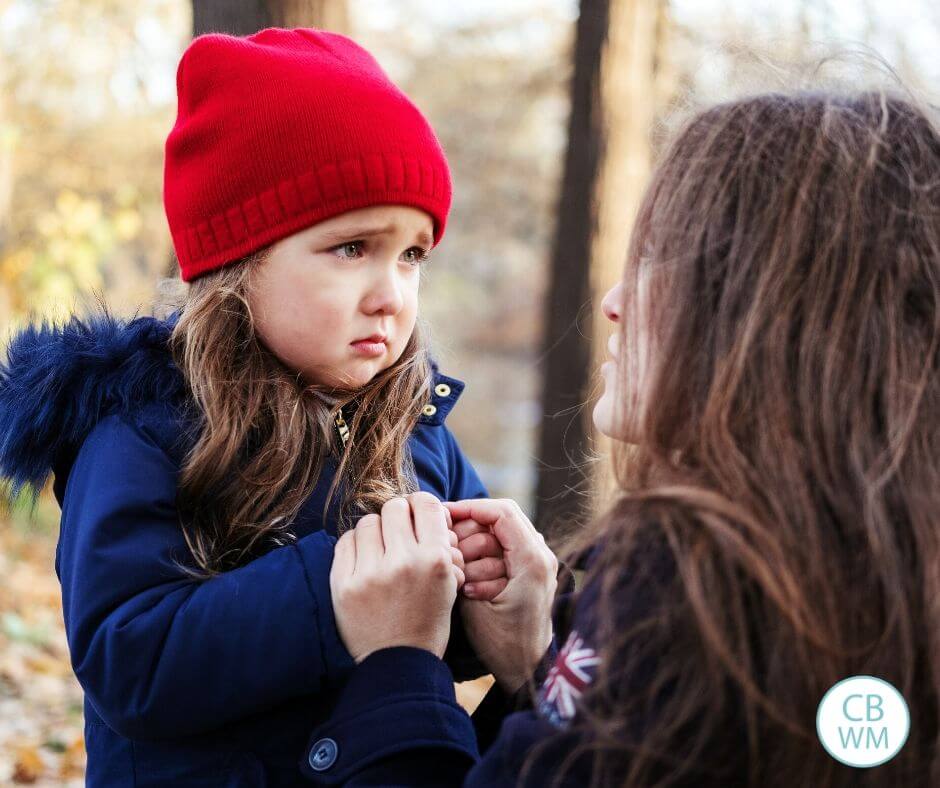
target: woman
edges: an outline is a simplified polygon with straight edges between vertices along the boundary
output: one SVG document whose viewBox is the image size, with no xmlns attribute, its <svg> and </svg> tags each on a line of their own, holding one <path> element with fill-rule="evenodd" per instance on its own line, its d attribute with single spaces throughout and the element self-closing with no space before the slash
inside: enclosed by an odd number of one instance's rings
<svg viewBox="0 0 940 788">
<path fill-rule="evenodd" d="M 488 748 L 457 705 L 440 653 L 457 582 L 444 570 L 444 509 L 418 499 L 393 502 L 340 541 L 331 581 L 340 632 L 346 644 L 367 644 L 334 712 L 311 738 L 309 778 L 327 784 L 605 785 L 904 786 L 939 785 L 938 739 L 940 548 L 940 135 L 935 118 L 909 100 L 873 91 L 850 95 L 810 93 L 764 95 L 710 108 L 683 127 L 654 174 L 637 221 L 624 278 L 604 299 L 604 312 L 617 327 L 594 420 L 599 429 L 619 441 L 615 455 L 621 498 L 570 550 L 589 559 L 583 588 L 556 621 L 555 642 L 563 647 L 546 678 L 536 667 L 548 648 L 553 559 L 518 508 L 492 501 L 448 504 L 458 533 L 490 526 L 504 548 L 508 585 L 493 602 L 460 601 L 471 638 L 504 693 L 516 691 L 531 672 L 545 679 L 532 707 L 509 715 Z M 852 769 L 829 757 L 817 738 L 814 717 L 823 694 L 839 680 L 861 673 L 879 677 L 898 688 L 910 707 L 910 737 L 895 758 L 874 769 Z M 416 617 L 413 604 L 424 610 L 423 626 L 400 636 Z M 388 636 L 370 639 L 381 621 Z"/>
</svg>

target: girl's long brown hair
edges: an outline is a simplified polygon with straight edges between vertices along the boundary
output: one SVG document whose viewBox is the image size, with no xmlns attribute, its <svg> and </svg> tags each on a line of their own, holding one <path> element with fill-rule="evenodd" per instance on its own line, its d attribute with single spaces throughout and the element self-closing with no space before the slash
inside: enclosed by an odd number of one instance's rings
<svg viewBox="0 0 940 788">
<path fill-rule="evenodd" d="M 357 391 L 333 391 L 303 381 L 263 346 L 254 328 L 248 295 L 253 270 L 264 261 L 263 251 L 192 281 L 182 298 L 182 312 L 170 338 L 171 352 L 192 393 L 194 440 L 181 470 L 177 501 L 183 520 L 183 529 L 195 563 L 194 574 L 206 576 L 238 566 L 270 548 L 295 541 L 292 523 L 332 456 L 337 466 L 321 516 L 326 519 L 333 499 L 338 500 L 341 531 L 353 516 L 379 510 L 388 498 L 416 491 L 417 483 L 406 442 L 429 395 L 430 365 L 423 326 L 419 323 L 398 361 Z M 345 451 L 335 429 L 335 418 L 342 407 L 351 434 Z"/>
<path fill-rule="evenodd" d="M 940 673 L 940 134 L 934 112 L 905 97 L 875 91 L 855 94 L 817 92 L 763 95 L 716 106 L 690 119 L 667 149 L 641 206 L 626 269 L 625 289 L 632 291 L 646 265 L 653 282 L 652 367 L 647 379 L 639 445 L 618 447 L 615 463 L 622 496 L 613 508 L 569 548 L 572 555 L 599 544 L 584 584 L 600 589 L 597 639 L 604 662 L 574 725 L 588 743 L 566 759 L 593 758 L 596 785 L 898 786 L 940 785 L 938 718 Z M 814 718 L 822 696 L 838 679 L 866 673 L 890 681 L 906 698 L 912 716 L 909 740 L 893 761 L 869 770 L 842 766 L 826 753 L 817 738 Z M 624 622 L 622 613 L 634 593 L 645 593 L 644 613 Z M 626 354 L 636 331 L 628 313 L 620 328 Z"/>
</svg>

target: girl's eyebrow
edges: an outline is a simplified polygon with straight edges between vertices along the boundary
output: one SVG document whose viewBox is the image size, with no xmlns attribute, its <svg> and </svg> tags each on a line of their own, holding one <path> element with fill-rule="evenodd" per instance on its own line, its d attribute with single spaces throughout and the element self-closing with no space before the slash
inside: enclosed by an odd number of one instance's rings
<svg viewBox="0 0 940 788">
<path fill-rule="evenodd" d="M 394 233 L 397 225 L 390 224 L 381 226 L 365 226 L 359 227 L 353 226 L 347 229 L 340 229 L 323 232 L 321 238 L 326 242 L 346 240 L 350 238 L 365 238 Z M 416 236 L 416 240 L 420 245 L 429 247 L 434 243 L 431 235 L 425 231 L 420 231 Z"/>
</svg>

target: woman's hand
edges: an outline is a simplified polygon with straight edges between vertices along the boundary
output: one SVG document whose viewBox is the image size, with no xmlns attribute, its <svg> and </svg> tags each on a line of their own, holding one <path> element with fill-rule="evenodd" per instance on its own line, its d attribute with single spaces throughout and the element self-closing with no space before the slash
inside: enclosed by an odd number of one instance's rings
<svg viewBox="0 0 940 788">
<path fill-rule="evenodd" d="M 557 583 L 558 562 L 543 538 L 514 501 L 475 499 L 446 504 L 458 530 L 466 520 L 491 530 L 502 546 L 506 585 L 491 599 L 461 598 L 461 611 L 470 643 L 504 690 L 514 693 L 530 677 L 550 645 L 552 636 L 551 610 Z M 468 568 L 472 559 L 464 555 Z M 467 532 L 476 530 L 466 525 Z"/>
<path fill-rule="evenodd" d="M 416 493 L 406 498 L 391 499 L 383 506 L 381 515 L 367 515 L 337 541 L 330 577 L 333 605 L 339 633 L 346 647 L 357 663 L 374 651 L 393 646 L 411 646 L 426 649 L 441 658 L 449 638 L 450 614 L 458 589 L 464 582 L 462 557 L 456 546 L 456 536 L 448 527 L 449 513 L 435 497 L 427 493 Z"/>
</svg>

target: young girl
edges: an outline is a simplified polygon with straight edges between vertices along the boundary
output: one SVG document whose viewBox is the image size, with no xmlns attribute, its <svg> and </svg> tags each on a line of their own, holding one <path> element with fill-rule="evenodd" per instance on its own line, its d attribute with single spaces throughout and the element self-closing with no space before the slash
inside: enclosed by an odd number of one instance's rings
<svg viewBox="0 0 940 788">
<path fill-rule="evenodd" d="M 194 39 L 178 64 L 178 118 L 166 142 L 164 202 L 182 277 L 190 285 L 185 303 L 166 321 L 141 317 L 124 324 L 106 314 L 60 327 L 29 327 L 12 341 L 0 388 L 0 463 L 14 490 L 40 490 L 51 471 L 62 516 L 56 564 L 73 667 L 84 690 L 88 786 L 275 786 L 296 784 L 308 731 L 325 715 L 354 662 L 337 632 L 328 582 L 336 536 L 364 512 L 378 511 L 388 498 L 422 489 L 445 501 L 486 494 L 444 422 L 464 384 L 436 371 L 416 319 L 420 267 L 444 232 L 451 196 L 447 162 L 432 129 L 367 52 L 345 37 L 320 31 L 268 29 L 244 38 L 213 34 Z M 471 655 L 451 644 L 451 662 L 465 678 L 481 672 Z"/>
<path fill-rule="evenodd" d="M 603 301 L 613 332 L 594 424 L 616 441 L 621 498 L 575 545 L 590 557 L 582 589 L 555 626 L 561 648 L 531 709 L 508 715 L 488 749 L 455 701 L 447 667 L 414 640 L 410 648 L 382 648 L 370 635 L 376 623 L 364 612 L 345 630 L 352 649 L 367 642 L 372 653 L 356 667 L 330 719 L 313 733 L 311 751 L 338 754 L 309 761 L 314 784 L 518 786 L 935 786 L 940 784 L 940 617 L 940 128 L 935 110 L 877 91 L 844 95 L 823 92 L 762 95 L 714 107 L 691 119 L 667 150 L 642 204 L 625 275 Z M 493 526 L 506 550 L 507 583 L 498 604 L 462 599 L 464 622 L 499 687 L 512 692 L 545 652 L 553 576 L 551 559 L 518 508 L 487 500 L 448 504 L 454 520 Z M 845 766 L 825 751 L 816 714 L 828 689 L 852 676 L 875 676 L 893 685 L 907 701 L 910 735 L 904 740 L 902 713 L 878 726 L 881 696 L 870 696 L 871 750 L 894 758 L 868 769 Z M 373 592 L 359 604 L 390 629 L 406 590 L 383 580 L 390 567 L 343 535 L 334 564 L 333 592 L 342 600 L 352 579 Z M 449 610 L 428 589 L 423 620 L 446 626 Z M 864 717 L 857 696 L 843 705 L 846 743 Z M 417 721 L 401 731 L 387 724 L 393 704 Z"/>
</svg>

